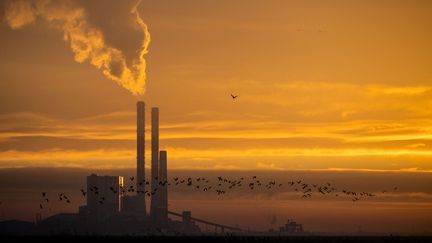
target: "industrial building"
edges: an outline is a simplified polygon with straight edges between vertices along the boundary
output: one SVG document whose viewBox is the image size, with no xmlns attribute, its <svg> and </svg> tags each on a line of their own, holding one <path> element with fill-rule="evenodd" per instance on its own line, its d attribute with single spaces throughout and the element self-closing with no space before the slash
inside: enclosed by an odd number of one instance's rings
<svg viewBox="0 0 432 243">
<path fill-rule="evenodd" d="M 280 233 L 283 234 L 296 234 L 303 233 L 303 228 L 302 224 L 299 224 L 294 221 L 290 221 L 288 220 L 286 224 L 284 226 L 280 227 Z"/>
<path fill-rule="evenodd" d="M 116 215 L 119 213 L 121 202 L 120 192 L 123 187 L 124 183 L 123 177 L 119 176 L 98 176 L 95 174 L 91 174 L 93 175 L 87 176 L 87 205 L 80 208 L 81 214 L 87 215 L 100 221 Z"/>
</svg>

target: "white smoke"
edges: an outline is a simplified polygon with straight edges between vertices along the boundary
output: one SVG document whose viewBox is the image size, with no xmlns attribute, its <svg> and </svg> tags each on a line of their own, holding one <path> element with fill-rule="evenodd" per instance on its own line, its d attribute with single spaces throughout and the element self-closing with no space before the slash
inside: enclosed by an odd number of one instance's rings
<svg viewBox="0 0 432 243">
<path fill-rule="evenodd" d="M 74 58 L 78 63 L 82 63 L 88 60 L 92 65 L 101 70 L 106 77 L 117 82 L 120 85 L 135 95 L 143 95 L 145 91 L 146 77 L 146 65 L 145 56 L 148 52 L 148 48 L 150 41 L 150 34 L 146 25 L 142 19 L 137 9 L 141 1 L 137 2 L 130 11 L 134 15 L 137 23 L 144 33 L 144 37 L 140 47 L 138 56 L 129 67 L 122 51 L 111 46 L 105 42 L 103 34 L 100 30 L 90 25 L 87 18 L 85 10 L 74 2 L 66 0 L 62 1 L 46 0 L 15 0 L 9 2 L 6 8 L 5 19 L 11 29 L 18 29 L 30 24 L 39 19 L 45 20 L 53 26 L 62 30 L 63 34 L 64 40 L 68 42 L 74 54 Z"/>
</svg>

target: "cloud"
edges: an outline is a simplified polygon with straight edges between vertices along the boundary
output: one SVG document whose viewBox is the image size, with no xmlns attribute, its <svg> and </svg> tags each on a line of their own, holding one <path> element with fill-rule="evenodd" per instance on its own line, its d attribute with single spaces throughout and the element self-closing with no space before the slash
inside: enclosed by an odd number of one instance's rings
<svg viewBox="0 0 432 243">
<path fill-rule="evenodd" d="M 273 163 L 269 163 L 259 162 L 256 164 L 256 168 L 258 169 L 267 170 L 284 170 L 284 168 L 278 167 Z"/>
<path fill-rule="evenodd" d="M 380 85 L 369 85 L 365 87 L 373 94 L 376 95 L 388 95 L 415 96 L 422 95 L 432 90 L 432 87 L 426 86 L 392 86 L 386 85 L 388 86 Z"/>
<path fill-rule="evenodd" d="M 223 120 L 208 119 L 185 122 L 161 122 L 161 148 L 167 149 L 173 168 L 211 168 L 224 162 L 243 169 L 307 169 L 346 168 L 341 163 L 349 158 L 357 162 L 351 164 L 352 168 L 381 169 L 394 163 L 400 164 L 395 169 L 416 167 L 428 169 L 427 163 L 432 155 L 427 149 L 432 139 L 427 131 L 432 130 L 432 120 L 396 120 L 392 121 L 370 120 L 307 123 L 283 121 L 268 121 L 264 119 L 247 117 L 243 119 Z M 0 159 L 3 167 L 37 164 L 64 166 L 76 159 L 75 165 L 88 166 L 87 161 L 118 161 L 125 166 L 132 165 L 135 157 L 135 111 L 118 111 L 110 113 L 72 119 L 63 119 L 32 113 L 13 113 L 0 115 Z M 361 160 L 368 160 L 363 166 L 355 164 Z M 410 165 L 413 158 L 416 162 Z M 147 133 L 150 127 L 147 123 Z M 148 143 L 151 136 L 147 136 Z M 295 159 L 299 163 L 292 163 Z M 264 166 L 263 160 L 268 164 Z"/>
<path fill-rule="evenodd" d="M 393 172 L 397 173 L 404 172 L 412 172 L 417 173 L 415 172 L 426 173 L 432 173 L 432 170 L 430 169 L 424 169 L 413 167 L 415 168 L 410 168 L 390 169 L 378 169 L 358 168 L 335 168 L 315 169 L 310 169 L 310 171 L 341 171 L 360 172 Z"/>
<path fill-rule="evenodd" d="M 407 145 L 407 147 L 414 148 L 419 148 L 426 147 L 426 144 L 422 143 L 417 143 L 413 144 Z"/>
</svg>

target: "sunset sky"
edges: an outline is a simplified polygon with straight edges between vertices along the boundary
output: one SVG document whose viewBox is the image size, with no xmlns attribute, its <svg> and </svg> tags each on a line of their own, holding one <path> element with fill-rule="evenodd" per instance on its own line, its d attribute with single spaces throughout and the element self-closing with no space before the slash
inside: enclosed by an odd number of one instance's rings
<svg viewBox="0 0 432 243">
<path fill-rule="evenodd" d="M 431 171 L 432 105 L 432 45 L 432 3 L 425 1 L 222 1 L 214 2 L 184 1 L 143 1 L 139 10 L 152 35 L 147 62 L 147 90 L 144 97 L 148 111 L 152 105 L 161 107 L 161 147 L 168 150 L 171 168 L 208 169 L 216 168 L 239 169 L 326 169 L 330 168 L 384 170 Z M 52 28 L 43 20 L 37 20 L 33 24 L 14 31 L 3 21 L 0 30 L 1 73 L 0 106 L 0 153 L 1 167 L 33 166 L 100 167 L 133 167 L 135 159 L 135 97 L 104 76 L 87 62 L 80 64 L 74 61 L 72 52 L 58 29 Z M 143 37 L 129 11 L 135 1 L 110 1 L 102 5 L 97 1 L 81 1 L 80 5 L 86 9 L 91 24 L 101 29 L 107 42 L 133 57 Z M 236 101 L 230 98 L 231 93 L 240 95 Z"/>
<path fill-rule="evenodd" d="M 19 29 L 12 29 L 6 20 L 7 1 L 1 1 L 0 47 L 0 168 L 33 167 L 116 169 L 136 167 L 135 135 L 136 125 L 136 101 L 143 99 L 146 103 L 146 129 L 150 128 L 150 108 L 156 106 L 160 108 L 160 147 L 168 151 L 169 169 L 199 170 L 358 171 L 367 173 L 386 172 L 417 173 L 430 178 L 432 168 L 432 0 L 364 0 L 354 1 L 334 0 L 208 1 L 144 0 L 137 9 L 152 37 L 145 58 L 147 79 L 144 96 L 134 96 L 88 62 L 78 63 L 62 31 L 53 24 L 40 18 Z M 131 13 L 135 1 L 82 1 L 72 1 L 85 11 L 89 25 L 100 30 L 106 43 L 124 52 L 128 63 L 138 56 L 144 35 Z M 150 132 L 146 136 L 146 168 L 149 164 Z M 229 94 L 239 95 L 234 101 Z"/>
</svg>

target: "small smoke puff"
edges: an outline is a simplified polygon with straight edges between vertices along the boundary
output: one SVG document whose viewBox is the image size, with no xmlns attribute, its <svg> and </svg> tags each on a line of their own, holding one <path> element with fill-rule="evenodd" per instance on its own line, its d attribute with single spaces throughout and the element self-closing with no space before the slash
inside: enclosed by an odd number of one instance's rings
<svg viewBox="0 0 432 243">
<path fill-rule="evenodd" d="M 17 0 L 13 2 L 11 2 L 7 5 L 5 15 L 5 19 L 9 26 L 13 29 L 18 29 L 26 25 L 35 21 L 36 17 L 32 4 L 32 2 L 24 0 Z"/>
<path fill-rule="evenodd" d="M 143 95 L 145 91 L 146 75 L 146 65 L 145 56 L 148 52 L 148 48 L 150 41 L 150 34 L 146 25 L 140 16 L 137 10 L 140 2 L 133 6 L 131 13 L 135 15 L 136 21 L 144 33 L 144 38 L 140 48 L 138 58 L 132 61 L 132 65 L 128 67 L 125 56 L 122 51 L 111 46 L 105 42 L 102 32 L 89 24 L 86 15 L 85 10 L 71 1 L 58 1 L 42 0 L 38 1 L 24 0 L 10 1 L 5 14 L 8 25 L 13 29 L 18 29 L 35 21 L 38 17 L 47 21 L 51 25 L 63 31 L 64 40 L 68 42 L 74 54 L 74 60 L 80 64 L 88 60 L 95 67 L 102 70 L 102 73 L 109 79 L 113 80 L 126 89 L 135 95 Z"/>
</svg>

